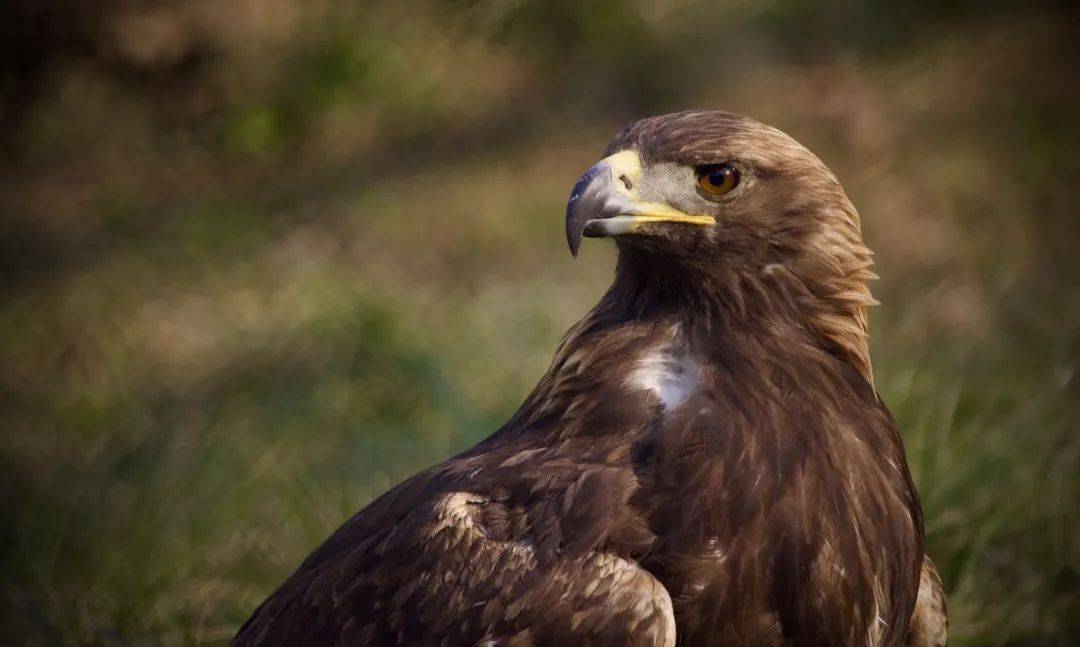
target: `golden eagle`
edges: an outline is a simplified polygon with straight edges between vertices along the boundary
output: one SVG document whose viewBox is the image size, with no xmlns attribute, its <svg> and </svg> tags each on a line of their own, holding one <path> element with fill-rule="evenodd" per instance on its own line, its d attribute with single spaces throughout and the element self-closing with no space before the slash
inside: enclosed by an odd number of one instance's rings
<svg viewBox="0 0 1080 647">
<path fill-rule="evenodd" d="M 398 485 L 352 517 L 308 558 L 253 614 L 235 637 L 235 645 L 712 645 L 942 645 L 946 636 L 941 584 L 923 550 L 923 519 L 896 425 L 873 387 L 867 337 L 871 253 L 861 240 L 859 218 L 835 176 L 811 153 L 784 133 L 744 117 L 717 111 L 692 111 L 639 120 L 622 130 L 573 188 L 566 214 L 566 237 L 575 256 L 583 237 L 614 237 L 619 252 L 614 282 L 597 306 L 567 333 L 547 373 L 509 421 L 479 445 Z"/>
</svg>

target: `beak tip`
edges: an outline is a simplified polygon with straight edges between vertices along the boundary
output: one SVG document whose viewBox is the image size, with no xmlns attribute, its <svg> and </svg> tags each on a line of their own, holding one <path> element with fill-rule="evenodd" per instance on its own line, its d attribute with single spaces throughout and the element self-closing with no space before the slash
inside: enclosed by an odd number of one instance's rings
<svg viewBox="0 0 1080 647">
<path fill-rule="evenodd" d="M 573 188 L 566 209 L 566 230 L 567 242 L 572 256 L 576 259 L 582 240 L 587 220 L 592 216 L 591 209 L 587 204 L 590 200 L 590 196 L 597 188 L 591 188 L 594 179 L 598 177 L 610 177 L 610 172 L 605 162 L 600 162 L 589 169 L 578 179 Z"/>
<path fill-rule="evenodd" d="M 576 259 L 582 239 L 583 223 L 579 223 L 570 209 L 568 210 L 566 225 L 566 236 L 567 242 L 571 255 Z"/>
</svg>

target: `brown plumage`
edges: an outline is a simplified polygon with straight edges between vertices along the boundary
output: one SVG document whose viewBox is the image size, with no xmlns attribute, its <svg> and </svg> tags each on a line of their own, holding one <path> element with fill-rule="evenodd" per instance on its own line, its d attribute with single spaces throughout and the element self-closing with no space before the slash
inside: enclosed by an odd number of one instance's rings
<svg viewBox="0 0 1080 647">
<path fill-rule="evenodd" d="M 569 331 L 545 376 L 509 422 L 477 446 L 400 484 L 356 514 L 315 551 L 240 629 L 234 644 L 653 645 L 944 645 L 944 601 L 934 567 L 924 557 L 921 513 L 895 423 L 874 389 L 866 340 L 871 254 L 861 241 L 858 216 L 833 174 L 810 152 L 779 131 L 727 112 L 688 112 L 642 120 L 624 129 L 575 188 L 567 214 L 567 233 L 574 252 L 582 236 L 614 236 L 620 252 L 614 283 L 598 305 Z M 740 181 L 721 196 L 703 190 L 702 176 L 723 163 Z"/>
</svg>

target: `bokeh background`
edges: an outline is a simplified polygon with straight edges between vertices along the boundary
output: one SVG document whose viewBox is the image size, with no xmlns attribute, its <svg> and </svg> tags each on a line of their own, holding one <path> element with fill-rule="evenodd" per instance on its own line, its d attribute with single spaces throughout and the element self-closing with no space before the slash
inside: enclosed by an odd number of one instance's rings
<svg viewBox="0 0 1080 647">
<path fill-rule="evenodd" d="M 632 118 L 689 107 L 716 107 L 747 114 L 785 130 L 814 150 L 837 172 L 863 216 L 865 236 L 879 255 L 872 349 L 879 390 L 899 421 L 926 512 L 928 545 L 948 588 L 954 645 L 1080 645 L 1080 388 L 1080 268 L 1077 20 L 1064 5 L 999 2 L 723 2 L 479 0 L 352 3 L 332 0 L 11 1 L 0 12 L 0 328 L 0 644 L 220 644 L 297 563 L 346 517 L 397 481 L 483 438 L 508 417 L 543 372 L 563 331 L 596 302 L 612 275 L 613 249 L 590 241 L 575 262 L 564 247 L 562 213 L 569 187 L 617 129 Z"/>
</svg>

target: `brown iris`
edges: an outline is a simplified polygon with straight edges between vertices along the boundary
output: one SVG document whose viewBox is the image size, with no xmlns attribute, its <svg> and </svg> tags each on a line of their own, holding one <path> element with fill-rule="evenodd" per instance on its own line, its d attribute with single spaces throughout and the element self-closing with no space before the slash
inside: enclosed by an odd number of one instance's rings
<svg viewBox="0 0 1080 647">
<path fill-rule="evenodd" d="M 707 196 L 713 197 L 720 196 L 729 192 L 737 186 L 740 180 L 740 174 L 733 166 L 725 164 L 700 167 L 698 171 L 698 183 Z"/>
</svg>

